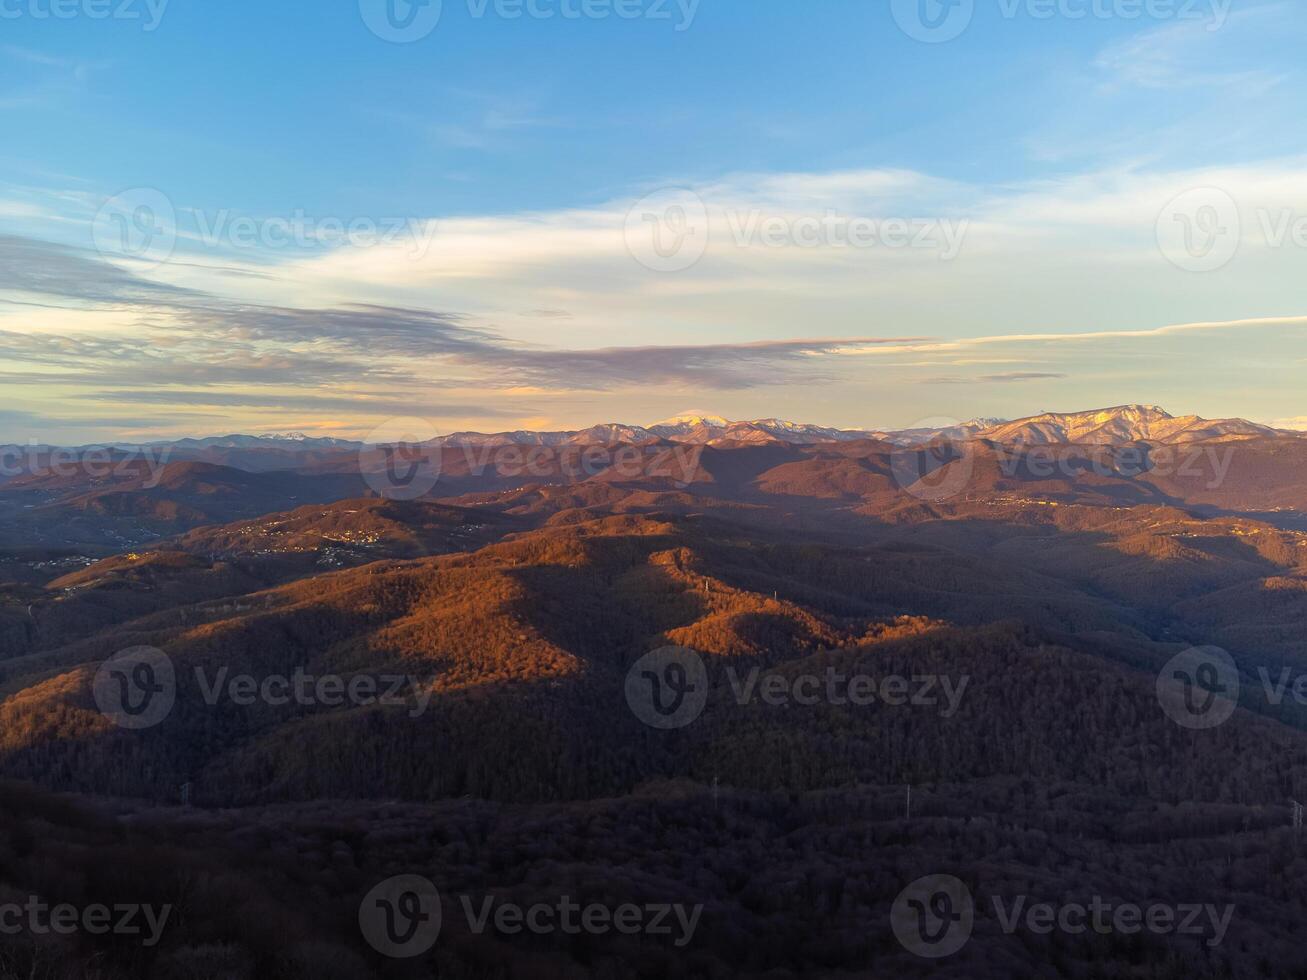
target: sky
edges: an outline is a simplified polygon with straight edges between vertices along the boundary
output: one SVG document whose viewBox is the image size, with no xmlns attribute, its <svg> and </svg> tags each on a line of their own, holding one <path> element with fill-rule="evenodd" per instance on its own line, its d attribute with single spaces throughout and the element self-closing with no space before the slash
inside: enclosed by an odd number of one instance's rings
<svg viewBox="0 0 1307 980">
<path fill-rule="evenodd" d="M 240 432 L 366 435 L 397 416 L 426 419 L 436 431 L 578 428 L 610 420 L 642 425 L 688 411 L 876 429 L 1147 402 L 1173 411 L 1307 428 L 1307 63 L 1307 5 L 1289 0 L 333 0 L 310 4 L 185 0 L 0 0 L 0 442 L 97 442 Z"/>
</svg>

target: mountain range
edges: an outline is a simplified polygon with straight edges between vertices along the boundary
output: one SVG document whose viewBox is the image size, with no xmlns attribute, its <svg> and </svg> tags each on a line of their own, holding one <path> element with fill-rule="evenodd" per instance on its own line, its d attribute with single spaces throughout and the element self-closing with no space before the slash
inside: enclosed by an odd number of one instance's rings
<svg viewBox="0 0 1307 980">
<path fill-rule="evenodd" d="M 1302 432 L 1280 429 L 1239 418 L 1206 419 L 1196 415 L 1174 416 L 1157 406 L 1135 404 L 1069 413 L 1049 412 L 1015 420 L 984 418 L 902 429 L 848 429 L 769 418 L 735 422 L 719 416 L 688 413 L 645 426 L 621 423 L 605 423 L 578 430 L 521 430 L 492 433 L 462 431 L 430 439 L 427 445 L 544 446 L 640 444 L 659 441 L 698 445 L 786 443 L 800 445 L 876 440 L 899 445 L 917 445 L 941 439 L 960 440 L 977 439 L 1012 445 L 1081 443 L 1115 445 L 1142 442 L 1165 444 L 1238 440 L 1268 436 L 1307 436 Z M 262 435 L 234 435 L 151 442 L 148 448 L 167 448 L 175 458 L 206 458 L 220 463 L 222 454 L 243 453 L 265 454 L 265 462 L 286 454 L 297 457 L 317 454 L 325 458 L 340 452 L 358 452 L 369 441 L 288 433 Z"/>
<path fill-rule="evenodd" d="M 657 439 L 694 444 L 755 443 L 782 442 L 801 445 L 873 439 L 906 446 L 941 439 L 983 439 L 1006 444 L 1041 444 L 1064 443 L 1121 444 L 1140 441 L 1173 444 L 1187 442 L 1238 439 L 1293 433 L 1237 418 L 1210 420 L 1194 415 L 1176 417 L 1156 406 L 1126 405 L 1118 407 L 1071 413 L 1045 413 L 1013 421 L 989 418 L 906 429 L 844 429 L 772 418 L 733 422 L 719 416 L 683 415 L 645 427 L 610 423 L 572 432 L 457 433 L 437 440 L 446 444 L 510 443 L 552 445 L 650 441 Z"/>
</svg>

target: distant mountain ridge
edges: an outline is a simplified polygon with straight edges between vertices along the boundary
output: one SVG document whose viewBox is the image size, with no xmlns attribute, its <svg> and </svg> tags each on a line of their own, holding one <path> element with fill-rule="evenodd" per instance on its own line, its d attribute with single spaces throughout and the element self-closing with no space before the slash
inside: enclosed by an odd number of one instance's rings
<svg viewBox="0 0 1307 980">
<path fill-rule="evenodd" d="M 1047 413 L 1014 422 L 999 424 L 981 431 L 978 436 L 997 442 L 1029 445 L 1034 444 L 1065 443 L 1113 444 L 1141 441 L 1169 443 L 1239 439 L 1283 435 L 1289 433 L 1242 419 L 1209 420 L 1196 416 L 1174 417 L 1159 407 L 1150 405 L 1126 405 L 1113 408 L 1075 413 Z"/>
<path fill-rule="evenodd" d="M 694 444 L 786 442 L 801 445 L 871 439 L 906 445 L 924 443 L 940 438 L 979 439 L 1022 445 L 1061 443 L 1120 444 L 1141 441 L 1168 443 L 1303 435 L 1237 418 L 1210 420 L 1194 415 L 1176 417 L 1151 405 L 1125 405 L 1110 408 L 1068 413 L 1046 413 L 1012 421 L 992 418 L 897 430 L 845 429 L 771 418 L 737 422 L 710 415 L 683 415 L 648 426 L 605 424 L 578 431 L 483 434 L 467 432 L 453 434 L 433 441 L 443 445 L 494 444 L 562 445 L 663 440 Z"/>
<path fill-rule="evenodd" d="M 645 426 L 610 422 L 579 430 L 540 431 L 521 430 L 492 433 L 461 431 L 431 439 L 429 444 L 443 446 L 545 446 L 639 444 L 660 441 L 699 445 L 787 443 L 805 445 L 873 440 L 913 446 L 944 438 L 955 440 L 982 439 L 1004 444 L 1029 445 L 1076 443 L 1117 445 L 1135 442 L 1175 443 L 1205 441 L 1225 441 L 1264 437 L 1305 437 L 1307 433 L 1276 428 L 1242 419 L 1206 419 L 1196 415 L 1174 416 L 1155 405 L 1132 404 L 1072 413 L 1048 412 L 1016 420 L 980 418 L 964 422 L 939 421 L 939 425 L 898 429 L 845 429 L 773 418 L 733 421 L 714 415 L 690 413 Z M 264 453 L 270 457 L 284 454 L 354 452 L 369 444 L 361 440 L 311 436 L 298 433 L 222 436 L 149 442 L 150 447 L 167 447 L 185 454 L 225 453 Z"/>
</svg>

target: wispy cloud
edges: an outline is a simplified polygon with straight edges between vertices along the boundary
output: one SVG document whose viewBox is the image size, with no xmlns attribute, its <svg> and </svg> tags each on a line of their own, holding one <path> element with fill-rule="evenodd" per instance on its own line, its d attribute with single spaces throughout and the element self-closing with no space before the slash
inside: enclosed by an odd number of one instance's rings
<svg viewBox="0 0 1307 980">
<path fill-rule="evenodd" d="M 1011 373 L 990 374 L 971 377 L 957 376 L 943 376 L 924 379 L 921 383 L 926 384 L 1006 384 L 1029 381 L 1060 379 L 1066 378 L 1067 374 L 1050 372 L 1009 372 Z"/>
<path fill-rule="evenodd" d="M 91 253 L 66 246 L 19 236 L 0 234 L 0 291 L 53 298 L 71 303 L 124 304 L 141 305 L 198 296 L 195 292 L 138 276 Z"/>
<path fill-rule="evenodd" d="M 487 364 L 508 366 L 526 383 L 556 385 L 582 389 L 602 390 L 642 384 L 696 386 L 729 390 L 798 382 L 811 383 L 823 380 L 819 362 L 820 356 L 884 345 L 898 345 L 915 342 L 913 338 L 847 338 L 839 339 L 803 339 L 700 345 L 621 347 L 592 350 L 538 350 L 502 349 L 481 356 Z"/>
<path fill-rule="evenodd" d="M 461 403 L 435 403 L 416 398 L 388 398 L 371 396 L 347 397 L 286 392 L 209 390 L 121 389 L 83 392 L 79 397 L 100 402 L 170 406 L 178 405 L 223 408 L 248 408 L 301 411 L 312 413 L 343 413 L 349 417 L 357 416 L 374 417 L 417 416 L 428 418 L 465 417 L 471 414 L 488 418 L 518 417 L 518 411 L 508 411 L 502 406 Z"/>
<path fill-rule="evenodd" d="M 1095 60 L 1095 67 L 1106 75 L 1106 84 L 1163 89 L 1189 89 L 1238 86 L 1245 97 L 1255 97 L 1286 80 L 1288 76 L 1283 70 L 1265 65 L 1248 66 L 1245 59 L 1231 60 L 1228 55 L 1231 43 L 1227 31 L 1236 30 L 1251 20 L 1267 22 L 1283 5 L 1273 5 L 1261 9 L 1253 8 L 1231 15 L 1230 23 L 1214 27 L 1214 22 L 1193 20 L 1175 22 L 1133 35 L 1104 49 Z"/>
<path fill-rule="evenodd" d="M 29 73 L 19 81 L 16 70 L 5 72 L 11 81 L 0 94 L 0 110 L 26 109 L 41 106 L 84 91 L 93 71 L 108 64 L 64 57 L 13 45 L 0 45 L 0 62 L 6 61 L 26 67 Z"/>
<path fill-rule="evenodd" d="M 506 94 L 460 88 L 444 90 L 443 97 L 432 102 L 434 108 L 425 114 L 388 109 L 383 115 L 437 145 L 454 150 L 485 150 L 503 148 L 510 144 L 514 135 L 533 130 L 557 128 L 565 124 L 560 119 L 539 112 L 538 97 Z M 375 107 L 369 106 L 366 111 L 370 114 L 376 113 Z"/>
<path fill-rule="evenodd" d="M 138 384 L 142 377 L 157 379 L 159 385 L 324 384 L 348 380 L 386 386 L 417 386 L 425 382 L 419 364 L 452 364 L 483 387 L 517 388 L 526 385 L 598 390 L 646 384 L 740 389 L 800 379 L 818 380 L 817 358 L 871 347 L 920 342 L 925 338 L 809 338 L 695 345 L 654 345 L 589 349 L 547 349 L 510 341 L 489 330 L 470 327 L 461 314 L 372 305 L 306 309 L 234 302 L 211 294 L 154 283 L 95 258 L 61 246 L 9 236 L 0 240 L 0 288 L 27 296 L 48 297 L 56 304 L 99 303 L 131 311 L 144 332 L 139 335 L 0 332 L 0 358 L 63 369 L 59 381 L 96 379 L 100 384 Z"/>
</svg>

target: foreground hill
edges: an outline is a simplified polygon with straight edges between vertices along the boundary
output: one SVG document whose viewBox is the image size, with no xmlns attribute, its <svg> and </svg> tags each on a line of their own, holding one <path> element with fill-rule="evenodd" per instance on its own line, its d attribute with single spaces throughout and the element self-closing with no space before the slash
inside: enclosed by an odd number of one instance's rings
<svg viewBox="0 0 1307 980">
<path fill-rule="evenodd" d="M 1198 761 L 1185 761 L 1187 740 L 1158 712 L 1145 730 L 1155 668 L 1186 645 L 1238 637 L 1237 602 L 1207 602 L 1201 618 L 1187 612 L 1198 597 L 1303 581 L 1307 556 L 1290 535 L 1264 527 L 1242 540 L 1185 515 L 1067 507 L 1017 533 L 992 520 L 960 518 L 869 530 L 861 548 L 819 543 L 784 532 L 761 533 L 716 518 L 556 513 L 541 528 L 465 554 L 372 564 L 229 598 L 137 606 L 137 619 L 106 613 L 97 632 L 48 633 L 0 666 L 0 758 L 6 772 L 65 788 L 170 799 L 184 782 L 213 804 L 331 796 L 429 799 L 466 794 L 505 800 L 586 799 L 627 792 L 651 776 L 723 779 L 732 785 L 774 790 L 1021 773 L 1048 753 L 1048 778 L 1080 778 L 1080 767 L 1110 759 L 1123 788 L 1178 801 L 1187 793 L 1221 801 L 1232 789 L 1226 769 L 1242 741 L 1232 728 Z M 784 673 L 885 672 L 972 678 L 974 696 L 957 718 L 835 710 L 772 712 L 732 703 L 731 672 L 755 667 Z M 707 658 L 714 692 L 704 719 L 671 756 L 655 753 L 621 693 L 628 668 L 645 653 L 666 645 L 690 646 Z M 163 726 L 144 733 L 118 731 L 96 710 L 89 687 L 96 663 L 111 653 L 144 643 L 165 650 L 178 669 L 178 704 Z M 201 677 L 290 675 L 402 677 L 403 703 L 390 707 L 206 703 Z M 145 575 L 163 597 L 195 578 L 239 587 L 242 565 L 211 566 L 184 552 L 161 551 L 144 572 L 108 563 L 64 579 L 83 609 L 105 609 L 95 593 L 119 575 Z M 1233 651 L 1246 665 L 1307 666 L 1291 639 L 1306 612 L 1301 591 L 1281 585 L 1259 609 L 1260 633 L 1247 633 Z M 1251 752 L 1237 767 L 1249 793 L 1269 802 L 1287 781 L 1296 783 L 1296 729 L 1249 718 L 1249 739 L 1285 749 L 1269 757 Z M 1299 716 L 1252 699 L 1247 707 L 1295 727 Z M 1133 761 L 1125 746 L 1143 737 L 1154 748 Z M 991 733 L 979 743 L 971 735 L 979 724 Z M 423 752 L 433 739 L 449 751 Z"/>
<path fill-rule="evenodd" d="M 0 964 L 13 975 L 81 978 L 90 962 L 103 980 L 166 978 L 397 980 L 434 974 L 454 980 L 510 980 L 528 976 L 663 980 L 689 976 L 709 978 L 994 977 L 1065 975 L 1200 980 L 1294 977 L 1307 868 L 1283 806 L 1185 804 L 1145 807 L 1089 784 L 998 778 L 916 786 L 912 818 L 905 816 L 903 786 L 771 794 L 679 782 L 651 782 L 630 796 L 573 806 L 520 806 L 465 800 L 429 805 L 340 802 L 216 811 L 54 798 L 11 784 L 0 785 L 0 841 L 11 886 L 77 905 L 131 901 L 177 907 L 157 947 L 92 939 L 11 937 L 0 950 Z M 1037 902 L 1236 903 L 1218 945 L 1206 916 L 1198 935 L 1121 934 L 1071 935 L 1059 930 L 1006 932 L 992 899 L 1011 904 Z M 562 894 L 581 905 L 676 903 L 699 910 L 692 935 L 544 934 L 472 929 L 463 904 L 557 905 Z M 891 930 L 890 909 L 907 882 L 946 869 L 958 876 L 975 898 L 975 926 L 970 942 L 951 958 L 929 961 L 906 951 Z M 387 959 L 365 944 L 359 929 L 359 907 L 372 886 L 390 875 L 417 873 L 441 891 L 442 925 L 435 949 L 415 961 Z"/>
<path fill-rule="evenodd" d="M 410 558 L 475 549 L 520 527 L 512 517 L 420 501 L 407 502 L 368 498 L 325 505 L 314 505 L 229 525 L 207 526 L 136 551 L 89 563 L 45 583 L 43 587 L 12 587 L 0 597 L 9 596 L 10 624 L 0 614 L 0 659 L 67 642 L 148 613 L 171 609 L 184 620 L 186 608 L 208 600 L 237 597 L 294 579 L 389 558 Z"/>
</svg>

